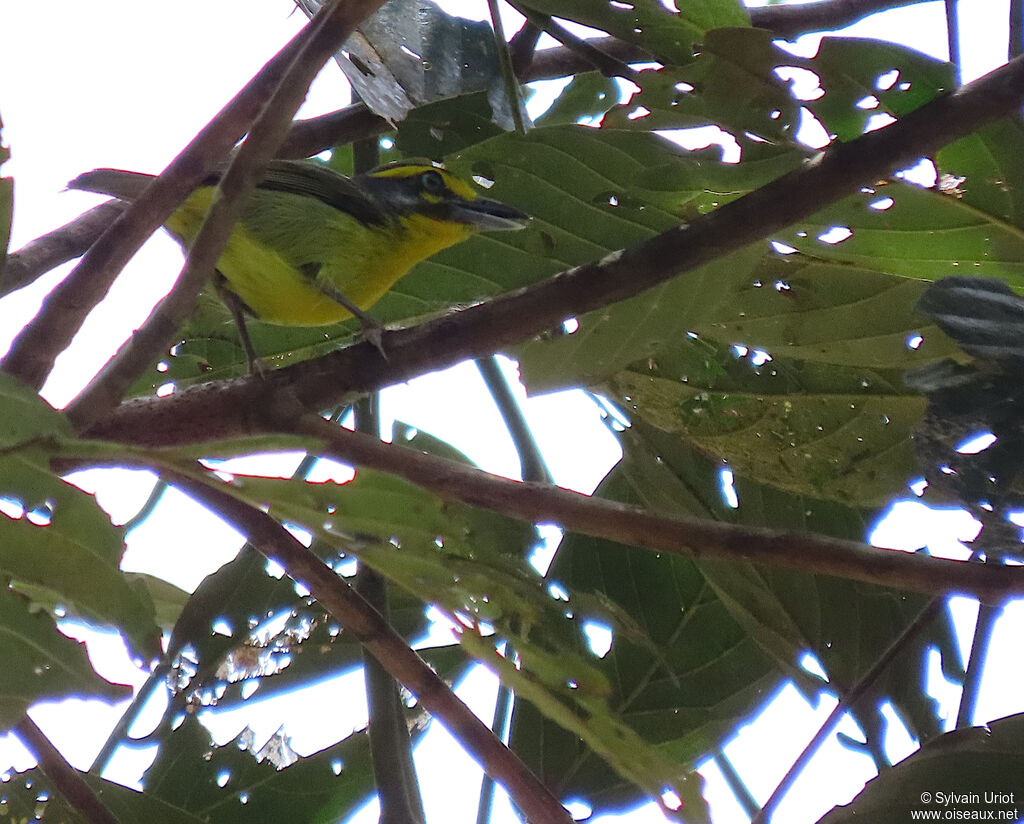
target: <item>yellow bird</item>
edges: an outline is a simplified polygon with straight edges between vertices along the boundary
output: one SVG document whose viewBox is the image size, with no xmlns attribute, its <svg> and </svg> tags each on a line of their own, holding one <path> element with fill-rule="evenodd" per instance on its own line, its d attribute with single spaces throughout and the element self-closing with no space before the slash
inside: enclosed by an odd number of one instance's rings
<svg viewBox="0 0 1024 824">
<path fill-rule="evenodd" d="M 251 367 L 257 362 L 244 323 L 246 314 L 276 325 L 313 326 L 335 323 L 357 315 L 365 326 L 374 324 L 363 312 L 376 303 L 413 265 L 481 231 L 520 230 L 530 217 L 514 207 L 478 196 L 470 185 L 443 168 L 419 161 L 390 163 L 349 179 L 318 162 L 279 160 L 270 162 L 265 177 L 250 197 L 217 265 L 217 289 L 237 321 Z M 67 186 L 130 201 L 137 198 L 153 178 L 148 174 L 99 168 L 75 178 Z M 165 228 L 187 251 L 206 215 L 219 174 L 215 172 L 169 217 Z"/>
</svg>

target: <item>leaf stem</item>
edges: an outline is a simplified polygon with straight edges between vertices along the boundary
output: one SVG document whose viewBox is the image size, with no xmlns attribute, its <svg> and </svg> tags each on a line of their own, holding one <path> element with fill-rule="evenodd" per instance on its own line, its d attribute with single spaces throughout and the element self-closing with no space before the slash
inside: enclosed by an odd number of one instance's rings
<svg viewBox="0 0 1024 824">
<path fill-rule="evenodd" d="M 13 730 L 35 757 L 42 771 L 73 808 L 79 812 L 90 824 L 118 824 L 118 820 L 102 803 L 84 779 L 81 773 L 68 762 L 31 718 L 26 713 Z"/>
<path fill-rule="evenodd" d="M 505 91 L 505 96 L 511 112 L 511 116 L 517 133 L 525 136 L 527 130 L 524 122 L 522 102 L 517 78 L 513 66 L 498 5 L 498 0 L 487 0 L 488 8 L 492 26 L 497 57 Z"/>
<path fill-rule="evenodd" d="M 835 726 L 847 712 L 873 685 L 884 672 L 892 661 L 939 613 L 945 606 L 945 599 L 937 596 L 928 603 L 914 621 L 907 625 L 874 664 L 840 699 L 838 703 L 784 776 L 751 824 L 765 824 L 796 779 L 832 732 Z"/>
</svg>

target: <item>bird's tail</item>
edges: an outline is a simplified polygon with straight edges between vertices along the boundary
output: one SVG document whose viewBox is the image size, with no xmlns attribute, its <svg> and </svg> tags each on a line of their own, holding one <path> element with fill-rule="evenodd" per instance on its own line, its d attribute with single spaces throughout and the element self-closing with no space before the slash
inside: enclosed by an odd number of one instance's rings
<svg viewBox="0 0 1024 824">
<path fill-rule="evenodd" d="M 111 196 L 122 200 L 131 201 L 137 198 L 154 178 L 148 174 L 106 168 L 102 168 L 81 174 L 67 184 L 67 188 L 92 192 Z"/>
</svg>

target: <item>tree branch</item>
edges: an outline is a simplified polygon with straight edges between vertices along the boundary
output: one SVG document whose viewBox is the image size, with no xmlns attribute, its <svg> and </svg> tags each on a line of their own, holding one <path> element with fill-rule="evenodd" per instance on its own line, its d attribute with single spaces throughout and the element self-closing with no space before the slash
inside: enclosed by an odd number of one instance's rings
<svg viewBox="0 0 1024 824">
<path fill-rule="evenodd" d="M 65 349 L 92 308 L 104 297 L 120 271 L 142 244 L 185 199 L 213 165 L 225 156 L 246 131 L 274 90 L 308 35 L 304 28 L 255 75 L 252 79 L 187 146 L 133 204 L 125 210 L 91 247 L 68 277 L 50 293 L 36 317 L 17 337 L 7 355 L 0 363 L 0 370 L 15 376 L 36 389 L 41 387 L 58 354 Z"/>
<path fill-rule="evenodd" d="M 416 654 L 372 607 L 342 578 L 268 515 L 235 498 L 219 487 L 219 482 L 204 483 L 182 474 L 163 472 L 165 479 L 218 514 L 242 534 L 267 557 L 282 565 L 291 577 L 308 589 L 316 600 L 381 663 L 388 672 L 410 690 L 426 710 L 443 724 L 508 792 L 515 804 L 533 824 L 571 824 L 571 819 L 559 802 L 538 779 L 451 690 L 437 674 Z"/>
<path fill-rule="evenodd" d="M 831 31 L 846 27 L 871 14 L 894 8 L 915 5 L 923 0 L 821 0 L 821 2 L 781 4 L 749 9 L 752 26 L 768 29 L 788 39 L 812 32 Z"/>
<path fill-rule="evenodd" d="M 118 201 L 108 201 L 88 211 L 66 224 L 29 242 L 19 250 L 8 255 L 4 264 L 2 281 L 0 285 L 0 297 L 27 286 L 43 274 L 70 260 L 86 253 L 89 248 L 127 207 L 125 203 Z"/>
<path fill-rule="evenodd" d="M 335 0 L 324 5 L 304 30 L 302 45 L 220 180 L 208 213 L 190 249 L 183 268 L 172 291 L 159 302 L 145 322 L 67 408 L 68 417 L 77 428 L 85 428 L 119 403 L 127 389 L 160 353 L 194 309 L 201 289 L 209 281 L 248 196 L 261 180 L 266 166 L 287 134 L 294 114 L 305 99 L 309 86 L 324 64 L 330 59 L 359 23 L 382 4 L 385 0 Z"/>
<path fill-rule="evenodd" d="M 592 39 L 588 40 L 576 35 L 554 20 L 550 15 L 535 11 L 528 7 L 513 0 L 507 0 L 510 6 L 525 17 L 530 24 L 545 32 L 607 78 L 620 77 L 633 81 L 637 80 L 637 72 L 626 63 L 605 52 Z"/>
<path fill-rule="evenodd" d="M 822 152 L 788 174 L 683 226 L 665 232 L 631 248 L 532 285 L 412 327 L 383 331 L 381 343 L 388 354 L 387 361 L 373 344 L 363 342 L 324 356 L 273 371 L 260 380 L 246 378 L 197 386 L 168 397 L 129 401 L 90 431 L 91 436 L 155 446 L 214 440 L 259 430 L 250 417 L 257 404 L 266 403 L 267 393 L 289 389 L 310 409 L 325 409 L 354 393 L 368 392 L 471 358 L 487 355 L 560 325 L 562 321 L 630 297 L 746 245 L 772 236 L 864 185 L 872 183 L 1017 108 L 1024 99 L 1024 58 L 1019 58 L 982 78 L 928 103 L 893 124 Z"/>
<path fill-rule="evenodd" d="M 528 523 L 556 523 L 567 530 L 645 549 L 700 559 L 739 560 L 848 579 L 894 589 L 937 595 L 957 592 L 997 604 L 1010 595 L 1024 593 L 1024 568 L 962 562 L 873 547 L 866 544 L 804 532 L 744 526 L 691 517 L 659 513 L 543 484 L 515 481 L 405 447 L 384 443 L 367 435 L 337 427 L 281 398 L 264 406 L 267 431 L 288 431 L 314 438 L 321 448 L 312 450 L 344 463 L 398 475 L 442 498 L 482 507 Z"/>
<path fill-rule="evenodd" d="M 91 824 L 118 824 L 118 820 L 101 802 L 81 775 L 61 754 L 29 716 L 25 715 L 13 730 L 35 757 L 41 770 L 70 805 Z"/>
<path fill-rule="evenodd" d="M 775 5 L 750 9 L 752 25 L 792 38 L 803 33 L 840 28 L 878 11 L 915 4 L 899 0 L 824 0 L 810 3 Z M 8 258 L 0 291 L 0 296 L 21 287 L 52 268 L 82 254 L 102 233 L 114 216 L 104 220 L 98 213 L 86 223 L 85 216 L 31 243 Z M 391 128 L 387 121 L 371 112 L 364 104 L 358 103 L 321 116 L 295 121 L 287 137 L 277 151 L 277 157 L 306 159 L 334 146 L 382 134 Z M 593 62 L 573 49 L 564 46 L 536 51 L 532 50 L 540 30 L 528 23 L 512 40 L 513 63 L 518 77 L 524 83 L 570 75 L 594 69 Z M 611 60 L 621 64 L 652 61 L 652 56 L 638 45 L 609 36 L 589 39 L 586 43 Z M 48 239 L 52 244 L 45 254 L 34 248 L 36 243 Z"/>
</svg>

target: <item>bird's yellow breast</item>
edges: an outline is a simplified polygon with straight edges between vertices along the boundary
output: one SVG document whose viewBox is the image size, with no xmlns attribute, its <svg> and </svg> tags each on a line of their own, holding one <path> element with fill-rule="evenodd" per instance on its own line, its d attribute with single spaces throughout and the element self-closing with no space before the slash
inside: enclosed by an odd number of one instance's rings
<svg viewBox="0 0 1024 824">
<path fill-rule="evenodd" d="M 251 203 L 236 226 L 216 267 L 257 318 L 279 325 L 312 326 L 335 323 L 350 318 L 352 314 L 324 291 L 323 283 L 340 293 L 363 310 L 373 305 L 417 263 L 471 236 L 472 228 L 411 213 L 381 226 L 368 227 L 348 214 L 306 197 L 298 204 L 288 203 L 298 195 L 255 193 L 254 199 L 265 198 L 260 204 Z M 212 200 L 212 188 L 198 189 L 166 223 L 170 232 L 187 245 L 196 235 Z"/>
</svg>

